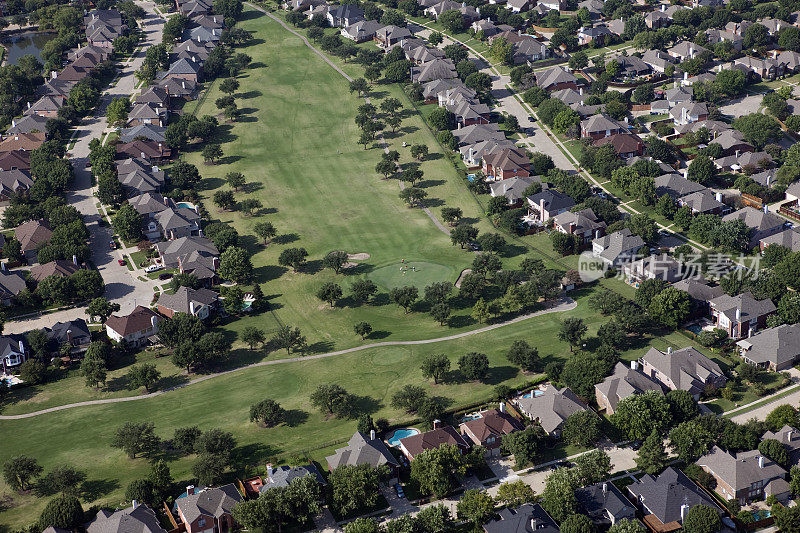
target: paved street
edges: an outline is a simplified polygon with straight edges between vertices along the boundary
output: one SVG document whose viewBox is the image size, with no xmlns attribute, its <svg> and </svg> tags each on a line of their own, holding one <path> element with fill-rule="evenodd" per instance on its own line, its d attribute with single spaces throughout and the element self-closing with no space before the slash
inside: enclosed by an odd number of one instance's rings
<svg viewBox="0 0 800 533">
<path fill-rule="evenodd" d="M 92 260 L 101 274 L 106 285 L 106 297 L 120 305 L 122 312 L 128 311 L 138 304 L 149 305 L 152 298 L 155 282 L 142 282 L 125 266 L 117 264 L 123 253 L 108 247 L 114 231 L 107 225 L 101 226 L 97 223 L 101 219 L 92 185 L 91 174 L 86 168 L 89 152 L 89 143 L 94 138 L 102 138 L 106 129 L 105 108 L 115 97 L 129 97 L 137 92 L 134 73 L 142 65 L 147 47 L 160 43 L 164 20 L 156 14 L 154 3 L 141 1 L 135 2 L 147 11 L 147 15 L 142 21 L 144 35 L 141 48 L 134 58 L 120 66 L 115 84 L 104 92 L 94 114 L 80 122 L 75 135 L 76 143 L 68 154 L 75 171 L 75 179 L 72 190 L 66 194 L 67 204 L 75 206 L 82 214 L 90 233 Z M 48 327 L 57 322 L 86 317 L 84 307 L 64 310 L 26 319 L 5 322 L 4 333 L 22 333 L 34 328 Z"/>
</svg>

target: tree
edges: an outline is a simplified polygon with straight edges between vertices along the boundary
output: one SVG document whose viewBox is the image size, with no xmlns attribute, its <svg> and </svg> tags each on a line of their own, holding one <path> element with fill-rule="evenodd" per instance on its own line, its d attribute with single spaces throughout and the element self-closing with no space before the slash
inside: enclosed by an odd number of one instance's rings
<svg viewBox="0 0 800 533">
<path fill-rule="evenodd" d="M 450 233 L 451 240 L 454 245 L 458 244 L 462 249 L 476 239 L 478 235 L 478 229 L 468 224 L 458 224 Z"/>
<path fill-rule="evenodd" d="M 566 533 L 591 533 L 593 529 L 593 524 L 587 515 L 579 514 L 572 514 L 565 519 L 560 525 L 561 532 Z"/>
<path fill-rule="evenodd" d="M 477 528 L 489 520 L 494 514 L 494 507 L 495 503 L 492 497 L 486 491 L 475 489 L 468 489 L 462 495 L 457 505 L 457 514 L 459 519 L 470 522 Z"/>
<path fill-rule="evenodd" d="M 346 524 L 344 529 L 345 533 L 381 533 L 382 529 L 374 518 L 356 518 L 356 519 Z"/>
<path fill-rule="evenodd" d="M 125 124 L 128 119 L 128 114 L 131 108 L 130 99 L 127 97 L 116 97 L 108 105 L 106 109 L 106 114 L 107 120 L 110 126 Z"/>
<path fill-rule="evenodd" d="M 36 459 L 23 455 L 18 455 L 7 460 L 3 465 L 3 475 L 6 482 L 12 489 L 19 491 L 27 490 L 30 486 L 30 481 L 41 474 L 43 470 Z"/>
<path fill-rule="evenodd" d="M 397 167 L 394 162 L 384 158 L 382 158 L 376 165 L 375 169 L 377 173 L 382 174 L 386 180 L 396 171 Z"/>
<path fill-rule="evenodd" d="M 639 520 L 623 518 L 615 522 L 616 523 L 609 528 L 609 533 L 645 533 L 646 530 Z"/>
<path fill-rule="evenodd" d="M 213 201 L 220 209 L 227 210 L 233 210 L 236 206 L 236 201 L 233 192 L 229 190 L 216 190 L 213 196 Z"/>
<path fill-rule="evenodd" d="M 670 328 L 675 329 L 687 319 L 690 312 L 691 304 L 688 293 L 671 287 L 667 287 L 658 294 L 654 296 L 647 310 L 653 318 L 661 324 Z"/>
<path fill-rule="evenodd" d="M 452 226 L 463 216 L 462 210 L 459 208 L 447 207 L 443 207 L 441 211 L 442 218 L 444 222 Z"/>
<path fill-rule="evenodd" d="M 670 408 L 671 415 L 676 422 L 681 422 L 690 420 L 696 417 L 699 412 L 699 409 L 694 399 L 688 391 L 678 389 L 669 391 L 666 395 Z"/>
<path fill-rule="evenodd" d="M 427 192 L 421 188 L 413 187 L 409 187 L 402 190 L 399 195 L 410 207 L 419 206 L 422 202 L 427 196 Z"/>
<path fill-rule="evenodd" d="M 524 430 L 511 433 L 502 437 L 502 448 L 505 452 L 513 455 L 515 460 L 516 468 L 521 469 L 527 465 L 534 464 L 539 447 L 539 445 L 545 441 L 546 436 L 540 426 L 531 425 L 525 428 Z"/>
<path fill-rule="evenodd" d="M 74 496 L 64 494 L 60 494 L 48 502 L 41 514 L 37 526 L 42 530 L 51 527 L 68 530 L 72 530 L 82 527 L 84 520 L 84 512 L 79 500 Z"/>
<path fill-rule="evenodd" d="M 177 428 L 175 431 L 172 441 L 172 445 L 186 455 L 193 453 L 195 449 L 195 445 L 202 432 L 197 426 L 189 426 L 191 427 Z"/>
<path fill-rule="evenodd" d="M 396 408 L 411 413 L 416 412 L 426 398 L 426 391 L 421 387 L 409 384 L 403 387 L 392 395 L 391 405 Z"/>
<path fill-rule="evenodd" d="M 254 231 L 255 235 L 262 239 L 264 245 L 267 245 L 270 240 L 276 235 L 276 230 L 272 223 L 267 221 L 257 222 L 254 226 Z"/>
<path fill-rule="evenodd" d="M 539 366 L 539 360 L 537 348 L 530 346 L 525 340 L 517 340 L 512 343 L 507 354 L 507 359 L 513 364 L 519 367 L 526 372 L 534 372 Z"/>
<path fill-rule="evenodd" d="M 45 380 L 47 368 L 45 364 L 39 359 L 30 358 L 20 365 L 18 372 L 20 379 L 25 383 L 32 385 L 40 384 Z"/>
<path fill-rule="evenodd" d="M 773 439 L 763 439 L 758 446 L 758 451 L 765 456 L 784 468 L 788 467 L 790 463 L 790 458 L 785 446 L 780 441 Z"/>
<path fill-rule="evenodd" d="M 513 63 L 514 45 L 504 37 L 498 37 L 500 38 L 495 38 L 489 48 L 489 54 L 496 62 L 507 65 L 512 65 Z"/>
<path fill-rule="evenodd" d="M 654 220 L 648 215 L 644 213 L 632 215 L 628 220 L 626 225 L 631 231 L 633 233 L 640 236 L 644 240 L 649 243 L 655 243 L 658 239 L 658 228 Z M 697 160 L 696 158 L 693 162 Z"/>
<path fill-rule="evenodd" d="M 519 479 L 516 481 L 502 483 L 498 488 L 495 499 L 498 503 L 506 505 L 510 508 L 515 508 L 527 503 L 533 502 L 535 498 L 534 492 L 530 485 Z"/>
<path fill-rule="evenodd" d="M 106 362 L 101 357 L 93 355 L 95 352 L 87 351 L 81 364 L 81 373 L 85 379 L 86 386 L 92 386 L 97 388 L 106 381 L 107 373 Z"/>
<path fill-rule="evenodd" d="M 489 362 L 486 354 L 471 352 L 459 358 L 458 362 L 459 368 L 463 375 L 470 381 L 482 381 L 488 377 L 489 369 Z"/>
<path fill-rule="evenodd" d="M 367 322 L 360 322 L 354 325 L 354 332 L 361 337 L 362 341 L 368 336 L 369 336 L 373 330 L 372 326 Z"/>
<path fill-rule="evenodd" d="M 301 333 L 298 327 L 293 328 L 290 326 L 281 326 L 270 341 L 275 347 L 286 349 L 288 355 L 293 350 L 298 351 L 304 349 L 306 345 L 306 338 Z"/>
<path fill-rule="evenodd" d="M 773 117 L 760 113 L 754 113 L 737 118 L 733 123 L 734 128 L 742 132 L 745 138 L 749 143 L 753 144 L 756 149 L 761 149 L 771 142 L 780 139 L 781 135 L 781 131 L 779 125 Z"/>
<path fill-rule="evenodd" d="M 324 268 L 329 268 L 333 270 L 338 274 L 346 264 L 348 259 L 348 254 L 343 251 L 331 251 L 324 257 L 322 263 Z"/>
<path fill-rule="evenodd" d="M 241 340 L 248 345 L 250 350 L 253 351 L 257 345 L 261 344 L 263 346 L 266 340 L 264 331 L 254 326 L 248 326 L 243 329 L 241 336 Z"/>
<path fill-rule="evenodd" d="M 272 427 L 285 421 L 286 415 L 286 411 L 281 407 L 279 403 L 271 399 L 266 399 L 250 407 L 250 421 L 259 423 L 267 427 Z"/>
<path fill-rule="evenodd" d="M 664 396 L 654 391 L 649 391 L 642 394 L 630 396 L 620 401 L 615 411 L 611 416 L 611 422 L 631 440 L 644 440 L 654 429 L 662 431 L 671 426 L 672 419 L 669 404 Z"/>
<path fill-rule="evenodd" d="M 280 266 L 291 266 L 295 272 L 298 272 L 305 264 L 308 253 L 304 248 L 287 248 L 282 251 L 278 260 Z"/>
<path fill-rule="evenodd" d="M 577 506 L 577 501 L 573 491 L 580 485 L 576 469 L 558 468 L 547 476 L 545 483 L 545 488 L 542 494 L 542 507 L 556 520 L 562 522 L 569 516 L 575 513 Z"/>
<path fill-rule="evenodd" d="M 450 316 L 451 312 L 450 306 L 446 303 L 436 303 L 431 307 L 430 312 L 431 316 L 443 327 L 446 323 Z"/>
<path fill-rule="evenodd" d="M 233 95 L 240 85 L 238 80 L 234 78 L 226 78 L 220 83 L 219 88 L 222 92 L 229 95 Z"/>
<path fill-rule="evenodd" d="M 580 344 L 588 329 L 581 318 L 569 317 L 562 321 L 558 335 L 558 338 L 563 341 L 569 343 L 571 351 Z"/>
<path fill-rule="evenodd" d="M 354 297 L 361 302 L 368 302 L 372 296 L 376 293 L 378 289 L 376 284 L 372 281 L 368 279 L 361 279 L 353 283 L 351 290 Z"/>
<path fill-rule="evenodd" d="M 469 75 L 464 82 L 467 87 L 479 93 L 484 93 L 490 90 L 492 81 L 490 76 L 487 73 L 478 71 Z"/>
<path fill-rule="evenodd" d="M 139 454 L 149 454 L 156 450 L 160 444 L 160 438 L 155 435 L 154 426 L 153 422 L 143 422 L 139 423 L 128 422 L 117 428 L 112 439 L 111 446 L 115 448 L 120 448 L 127 454 L 130 459 L 134 459 Z"/>
<path fill-rule="evenodd" d="M 703 505 L 696 505 L 688 511 L 683 522 L 683 528 L 686 533 L 716 533 L 722 529 L 722 522 L 716 509 Z"/>
<path fill-rule="evenodd" d="M 238 283 L 245 283 L 251 279 L 253 267 L 250 256 L 243 248 L 235 247 L 230 247 L 221 253 L 219 263 L 218 274 L 224 279 Z"/>
<path fill-rule="evenodd" d="M 317 293 L 317 298 L 318 298 L 329 303 L 331 308 L 333 308 L 337 300 L 339 300 L 343 295 L 342 287 L 337 284 L 332 282 L 327 282 L 321 286 Z"/>
<path fill-rule="evenodd" d="M 410 308 L 418 298 L 418 289 L 414 286 L 406 286 L 402 287 L 391 289 L 390 293 L 390 297 L 393 302 L 404 309 L 405 313 L 408 313 Z"/>
<path fill-rule="evenodd" d="M 349 89 L 351 93 L 357 92 L 359 96 L 363 96 L 367 94 L 369 90 L 369 85 L 366 79 L 362 78 L 357 78 L 349 83 Z"/>
<path fill-rule="evenodd" d="M 151 388 L 159 381 L 161 374 L 153 363 L 143 363 L 138 365 L 133 365 L 130 369 L 127 375 L 129 386 L 132 390 L 140 387 L 145 389 L 145 392 L 150 392 Z"/>
<path fill-rule="evenodd" d="M 465 28 L 465 23 L 463 15 L 458 11 L 453 9 L 449 9 L 440 14 L 438 21 L 445 29 L 452 33 L 457 33 L 462 32 Z"/>
<path fill-rule="evenodd" d="M 209 143 L 204 146 L 201 152 L 201 156 L 203 157 L 205 163 L 210 164 L 215 164 L 223 155 L 223 151 L 220 145 L 215 143 Z"/>
<path fill-rule="evenodd" d="M 800 529 L 800 507 L 796 506 L 784 508 L 780 513 L 775 514 L 775 524 L 779 531 L 787 533 L 797 533 Z"/>
<path fill-rule="evenodd" d="M 192 473 L 202 485 L 215 485 L 221 480 L 228 465 L 228 458 L 224 456 L 206 453 L 201 453 L 192 468 Z"/>
<path fill-rule="evenodd" d="M 638 451 L 635 459 L 637 467 L 645 473 L 653 475 L 660 473 L 666 467 L 668 456 L 665 450 L 663 442 L 663 438 L 657 429 L 654 429 L 645 440 L 641 447 Z"/>
<path fill-rule="evenodd" d="M 687 177 L 691 180 L 695 181 L 703 185 L 709 185 L 716 174 L 716 168 L 712 160 L 706 156 L 701 155 L 692 160 L 690 164 L 689 164 Z"/>
<path fill-rule="evenodd" d="M 225 175 L 225 180 L 229 186 L 233 188 L 234 190 L 239 191 L 245 186 L 246 182 L 246 178 L 242 173 L 238 172 L 230 172 Z"/>
<path fill-rule="evenodd" d="M 429 151 L 427 146 L 422 144 L 418 144 L 412 146 L 410 150 L 411 156 L 420 161 L 423 161 L 428 155 Z"/>
<path fill-rule="evenodd" d="M 337 513 L 344 515 L 361 508 L 372 508 L 377 502 L 380 495 L 379 484 L 381 477 L 386 471 L 382 468 L 375 468 L 367 464 L 357 466 L 349 465 L 340 466 L 332 470 L 328 477 L 332 506 Z"/>
<path fill-rule="evenodd" d="M 695 420 L 689 420 L 679 424 L 672 429 L 669 434 L 670 444 L 677 453 L 679 458 L 688 463 L 694 462 L 701 456 L 707 453 L 714 440 L 714 436 L 701 424 Z"/>
<path fill-rule="evenodd" d="M 310 399 L 312 404 L 326 414 L 331 415 L 336 412 L 340 404 L 346 400 L 349 395 L 345 389 L 338 385 L 329 383 L 327 384 L 320 384 L 311 395 Z"/>
<path fill-rule="evenodd" d="M 158 500 L 165 498 L 170 494 L 174 482 L 168 466 L 163 459 L 159 459 L 152 464 L 148 478 L 152 485 Z"/>
<path fill-rule="evenodd" d="M 799 422 L 798 411 L 792 406 L 788 404 L 782 404 L 772 410 L 767 416 L 765 420 L 767 426 L 771 431 L 776 432 L 786 425 L 794 427 L 797 427 Z"/>
<path fill-rule="evenodd" d="M 125 491 L 125 500 L 141 502 L 152 506 L 154 501 L 154 488 L 151 482 L 147 479 L 136 479 L 131 481 Z"/>
<path fill-rule="evenodd" d="M 430 354 L 423 359 L 421 369 L 424 377 L 434 380 L 434 384 L 438 384 L 443 381 L 449 372 L 451 367 L 450 359 L 444 354 Z"/>
<path fill-rule="evenodd" d="M 562 430 L 562 438 L 567 442 L 575 446 L 588 447 L 592 444 L 597 441 L 600 436 L 600 419 L 590 411 L 577 411 L 568 417 L 564 422 Z"/>
<path fill-rule="evenodd" d="M 123 240 L 128 241 L 138 241 L 142 236 L 142 221 L 141 216 L 131 204 L 126 203 L 118 210 L 113 219 L 113 227 Z"/>
<path fill-rule="evenodd" d="M 420 493 L 433 495 L 438 499 L 443 498 L 454 488 L 453 479 L 454 472 L 463 473 L 465 469 L 463 457 L 455 446 L 450 444 L 446 444 L 437 448 L 424 451 L 415 457 L 411 465 L 411 478 L 415 480 L 419 486 Z"/>
<path fill-rule="evenodd" d="M 471 317 L 481 323 L 485 322 L 490 318 L 489 305 L 483 298 L 479 298 L 474 305 L 471 313 Z"/>
</svg>

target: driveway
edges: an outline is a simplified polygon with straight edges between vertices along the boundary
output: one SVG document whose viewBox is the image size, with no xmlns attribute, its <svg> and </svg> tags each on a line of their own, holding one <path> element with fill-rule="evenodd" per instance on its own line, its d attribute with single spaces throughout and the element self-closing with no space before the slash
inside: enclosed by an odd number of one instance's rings
<svg viewBox="0 0 800 533">
<path fill-rule="evenodd" d="M 104 92 L 93 115 L 82 120 L 75 132 L 76 143 L 68 154 L 76 173 L 72 188 L 66 195 L 67 204 L 75 206 L 82 215 L 90 234 L 91 259 L 101 274 L 106 286 L 105 296 L 114 302 L 120 304 L 122 312 L 131 311 L 137 304 L 149 305 L 157 283 L 153 281 L 142 282 L 125 266 L 118 264 L 118 260 L 124 258 L 120 251 L 110 249 L 109 244 L 114 232 L 108 225 L 99 226 L 100 215 L 90 173 L 86 168 L 88 160 L 90 141 L 95 138 L 102 138 L 106 130 L 105 108 L 115 97 L 129 97 L 138 92 L 136 88 L 137 81 L 134 75 L 143 62 L 146 48 L 161 41 L 164 20 L 157 14 L 153 3 L 139 0 L 135 2 L 148 13 L 142 21 L 143 37 L 141 49 L 135 57 L 120 65 L 115 85 Z M 4 328 L 5 333 L 22 333 L 34 328 L 50 327 L 56 322 L 86 317 L 84 307 L 60 311 L 37 317 L 6 322 Z"/>
<path fill-rule="evenodd" d="M 760 111 L 763 95 L 759 94 L 755 95 L 749 95 L 731 100 L 726 104 L 719 107 L 720 112 L 725 115 L 735 118 L 754 113 L 758 113 Z"/>
</svg>

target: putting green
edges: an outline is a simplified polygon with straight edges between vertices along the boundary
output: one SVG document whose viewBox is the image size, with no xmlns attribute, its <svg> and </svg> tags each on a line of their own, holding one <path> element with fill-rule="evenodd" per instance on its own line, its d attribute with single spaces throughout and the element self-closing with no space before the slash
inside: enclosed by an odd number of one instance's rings
<svg viewBox="0 0 800 533">
<path fill-rule="evenodd" d="M 368 277 L 378 285 L 388 290 L 393 288 L 412 285 L 418 287 L 421 291 L 426 286 L 434 282 L 447 281 L 455 282 L 455 271 L 451 268 L 440 264 L 422 261 L 407 260 L 402 263 L 398 262 L 375 269 Z"/>
</svg>

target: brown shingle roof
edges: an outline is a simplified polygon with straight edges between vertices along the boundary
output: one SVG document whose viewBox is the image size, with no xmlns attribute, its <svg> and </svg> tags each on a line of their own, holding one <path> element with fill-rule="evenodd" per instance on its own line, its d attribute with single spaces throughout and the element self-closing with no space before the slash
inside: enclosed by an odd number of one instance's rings
<svg viewBox="0 0 800 533">
<path fill-rule="evenodd" d="M 106 321 L 105 325 L 124 337 L 139 331 L 142 331 L 152 326 L 151 318 L 155 317 L 158 321 L 161 317 L 151 309 L 141 306 L 137 306 L 129 315 L 123 316 L 111 315 Z"/>
</svg>

